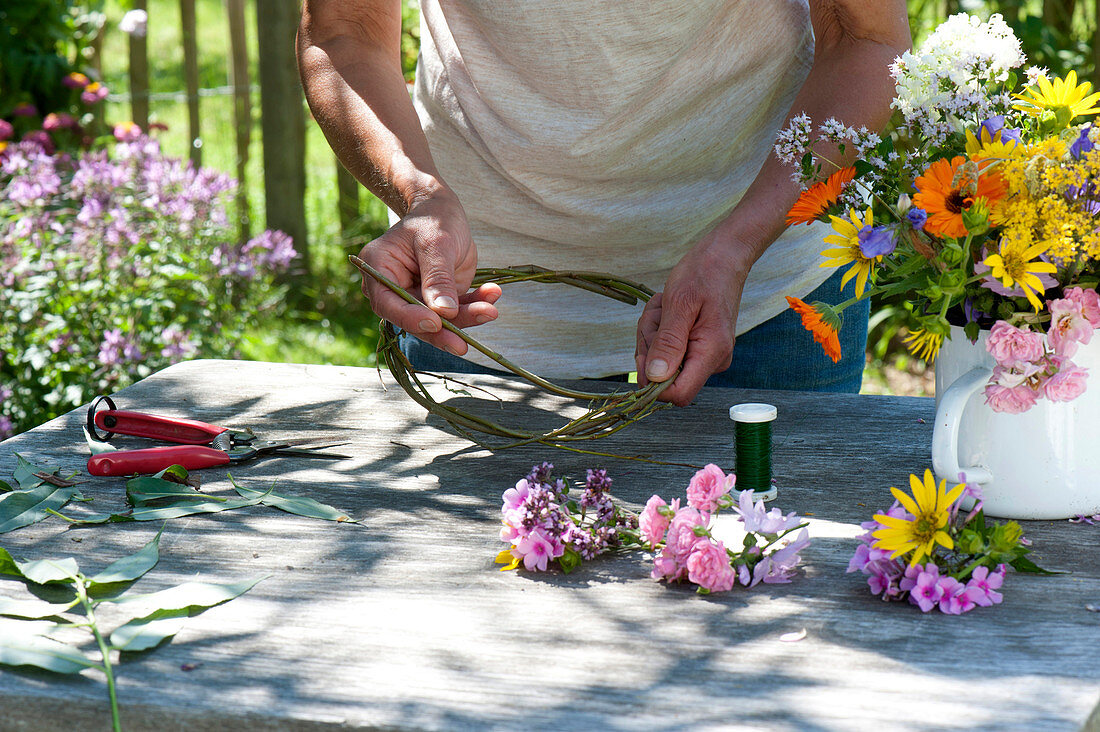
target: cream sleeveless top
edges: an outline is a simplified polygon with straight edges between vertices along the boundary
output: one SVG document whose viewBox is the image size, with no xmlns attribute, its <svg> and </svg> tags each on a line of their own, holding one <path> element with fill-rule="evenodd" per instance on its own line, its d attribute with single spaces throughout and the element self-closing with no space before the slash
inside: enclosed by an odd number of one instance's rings
<svg viewBox="0 0 1100 732">
<path fill-rule="evenodd" d="M 422 35 L 414 102 L 440 173 L 457 194 L 468 216 L 481 266 L 539 265 L 547 268 L 603 271 L 661 289 L 669 271 L 693 244 L 731 211 L 759 170 L 812 62 L 813 38 L 805 0 L 422 0 Z M 525 368 L 551 378 L 595 377 L 634 371 L 635 328 L 641 310 L 564 285 L 506 285 L 498 321 L 473 329 L 472 334 Z M 831 273 L 819 267 L 823 232 L 817 227 L 799 227 L 778 239 L 752 269 L 744 292 L 737 329 L 740 334 L 785 309 L 784 295 L 804 296 Z M 471 349 L 471 360 L 493 365 Z"/>
</svg>

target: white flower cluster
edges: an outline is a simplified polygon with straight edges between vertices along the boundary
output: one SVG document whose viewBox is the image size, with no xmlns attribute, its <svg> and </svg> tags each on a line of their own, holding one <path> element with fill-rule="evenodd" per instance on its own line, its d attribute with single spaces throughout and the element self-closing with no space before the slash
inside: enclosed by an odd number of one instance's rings
<svg viewBox="0 0 1100 732">
<path fill-rule="evenodd" d="M 893 106 L 901 112 L 907 122 L 935 143 L 961 127 L 960 120 L 982 120 L 1000 111 L 1001 95 L 988 94 L 988 85 L 1006 82 L 1010 72 L 1026 62 L 1019 42 L 1000 14 L 993 14 L 987 22 L 961 12 L 941 24 L 916 52 L 908 52 L 897 58 L 891 68 L 897 91 Z"/>
</svg>

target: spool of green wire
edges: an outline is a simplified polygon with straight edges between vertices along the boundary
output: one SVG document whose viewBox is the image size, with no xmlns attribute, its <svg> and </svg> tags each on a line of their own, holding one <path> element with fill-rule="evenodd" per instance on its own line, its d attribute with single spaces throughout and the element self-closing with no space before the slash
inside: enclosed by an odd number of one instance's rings
<svg viewBox="0 0 1100 732">
<path fill-rule="evenodd" d="M 755 499 L 771 500 L 777 496 L 777 490 L 772 481 L 771 453 L 772 449 L 772 422 L 777 418 L 777 408 L 773 405 L 761 403 L 744 403 L 730 407 L 730 417 L 735 423 L 735 471 L 737 476 L 736 491 L 753 490 Z"/>
</svg>

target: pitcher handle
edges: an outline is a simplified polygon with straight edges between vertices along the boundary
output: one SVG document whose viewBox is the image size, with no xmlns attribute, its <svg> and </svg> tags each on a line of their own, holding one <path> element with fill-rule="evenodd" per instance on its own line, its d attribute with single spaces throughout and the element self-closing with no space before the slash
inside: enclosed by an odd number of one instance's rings
<svg viewBox="0 0 1100 732">
<path fill-rule="evenodd" d="M 986 384 L 992 373 L 991 369 L 984 367 L 976 367 L 954 381 L 940 400 L 935 420 L 932 442 L 932 455 L 933 469 L 938 476 L 949 481 L 955 481 L 960 473 L 965 473 L 967 483 L 985 484 L 992 480 L 992 475 L 984 468 L 976 466 L 962 467 L 959 463 L 959 430 L 963 413 L 972 395 Z"/>
</svg>

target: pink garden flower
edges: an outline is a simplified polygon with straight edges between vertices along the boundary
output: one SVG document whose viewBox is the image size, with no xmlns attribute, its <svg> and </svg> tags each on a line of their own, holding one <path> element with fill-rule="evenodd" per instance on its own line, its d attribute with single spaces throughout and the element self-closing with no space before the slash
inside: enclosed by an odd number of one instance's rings
<svg viewBox="0 0 1100 732">
<path fill-rule="evenodd" d="M 90 80 L 85 74 L 77 72 L 73 72 L 66 75 L 62 80 L 63 85 L 71 89 L 83 89 L 89 85 Z"/>
<path fill-rule="evenodd" d="M 676 558 L 682 565 L 685 561 L 697 542 L 707 541 L 707 536 L 700 536 L 695 533 L 696 528 L 706 529 L 709 525 L 709 517 L 695 508 L 687 507 L 679 510 L 671 520 L 667 533 L 665 543 L 665 551 Z"/>
<path fill-rule="evenodd" d="M 696 543 L 687 560 L 688 579 L 692 582 L 709 591 L 714 592 L 727 591 L 732 588 L 736 580 L 736 573 L 729 562 L 729 556 L 725 547 L 721 541 L 701 541 Z"/>
<path fill-rule="evenodd" d="M 522 522 L 524 515 L 524 504 L 530 492 L 531 487 L 527 479 L 520 479 L 513 488 L 506 490 L 502 495 L 502 514 L 505 521 L 512 525 L 517 526 Z"/>
<path fill-rule="evenodd" d="M 14 133 L 14 128 L 12 124 L 6 120 L 0 119 L 0 141 L 5 141 L 11 139 Z"/>
<path fill-rule="evenodd" d="M 753 570 L 753 584 L 762 580 L 765 584 L 781 583 L 789 583 L 796 567 L 800 561 L 800 551 L 809 545 L 810 541 L 807 530 L 803 529 L 794 541 L 778 550 L 763 557 Z"/>
<path fill-rule="evenodd" d="M 47 155 L 52 155 L 56 150 L 53 140 L 47 131 L 43 130 L 35 130 L 26 133 L 23 137 L 23 141 L 36 143 Z"/>
<path fill-rule="evenodd" d="M 1084 315 L 1094 329 L 1100 328 L 1100 295 L 1095 289 L 1085 289 L 1078 287 L 1069 288 L 1064 292 L 1065 298 L 1080 304 Z"/>
<path fill-rule="evenodd" d="M 975 588 L 970 588 L 952 577 L 941 577 L 938 582 L 938 586 L 943 590 L 943 596 L 938 604 L 942 613 L 956 615 L 967 612 L 977 606 L 976 598 L 982 593 Z"/>
<path fill-rule="evenodd" d="M 1051 320 L 1047 333 L 1047 338 L 1056 355 L 1071 357 L 1076 353 L 1079 344 L 1088 344 L 1095 328 L 1083 312 L 1083 301 L 1068 299 L 1056 299 L 1048 303 L 1048 309 L 1051 315 Z"/>
<path fill-rule="evenodd" d="M 667 504 L 660 496 L 655 494 L 648 501 L 639 518 L 639 528 L 643 536 L 652 548 L 661 541 L 671 521 L 671 517 L 660 512 L 660 508 L 667 508 Z M 673 512 L 678 509 L 677 505 Z M 678 499 L 674 503 L 678 504 Z"/>
<path fill-rule="evenodd" d="M 108 88 L 100 82 L 90 82 L 81 93 L 81 100 L 87 105 L 92 105 L 106 98 L 109 92 Z"/>
<path fill-rule="evenodd" d="M 1003 602 L 1003 595 L 997 591 L 1002 585 L 1006 572 L 1005 564 L 998 567 L 997 571 L 990 573 L 987 567 L 979 567 L 974 570 L 967 585 L 968 589 L 974 589 L 978 591 L 974 601 L 980 606 L 987 607 Z"/>
<path fill-rule="evenodd" d="M 34 104 L 28 103 L 20 103 L 13 108 L 11 114 L 16 117 L 32 117 L 38 115 L 38 109 Z"/>
<path fill-rule="evenodd" d="M 1039 393 L 1025 383 L 1015 387 L 1007 387 L 994 383 L 986 386 L 984 390 L 986 401 L 993 411 L 1014 414 L 1025 412 L 1037 403 Z"/>
<path fill-rule="evenodd" d="M 710 513 L 718 509 L 720 497 L 728 495 L 735 482 L 736 476 L 732 474 L 727 476 L 717 465 L 709 464 L 702 469 L 696 472 L 692 478 L 687 489 L 687 499 L 690 506 L 696 509 Z"/>
<path fill-rule="evenodd" d="M 1051 359 L 1053 364 L 1058 370 L 1042 383 L 1042 393 L 1048 400 L 1056 402 L 1070 402 L 1085 392 L 1087 387 L 1088 369 L 1077 366 L 1073 361 L 1065 357 L 1055 356 Z"/>
<path fill-rule="evenodd" d="M 998 364 L 1008 366 L 1037 361 L 1043 357 L 1045 352 L 1042 334 L 1018 328 L 1004 321 L 998 321 L 992 328 L 986 348 Z"/>
<path fill-rule="evenodd" d="M 546 571 L 550 560 L 562 556 L 564 549 L 563 545 L 553 542 L 542 530 L 537 527 L 521 538 L 512 550 L 513 555 L 522 559 L 526 569 L 531 570 Z"/>
<path fill-rule="evenodd" d="M 917 605 L 924 612 L 930 612 L 939 602 L 943 596 L 944 589 L 939 583 L 939 576 L 938 567 L 929 561 L 923 568 L 918 565 L 912 565 L 909 569 L 915 570 L 915 579 L 910 590 L 910 602 Z M 907 568 L 906 578 L 910 580 L 910 572 Z M 907 583 L 903 581 L 902 588 L 905 589 Z"/>
<path fill-rule="evenodd" d="M 113 135 L 115 139 L 121 142 L 132 142 L 138 140 L 142 135 L 142 130 L 137 124 L 131 121 L 126 121 L 115 125 L 113 129 Z"/>
<path fill-rule="evenodd" d="M 76 129 L 78 126 L 76 119 L 71 115 L 67 113 L 49 113 L 44 119 L 42 125 L 43 130 L 54 131 L 62 129 Z"/>
</svg>

